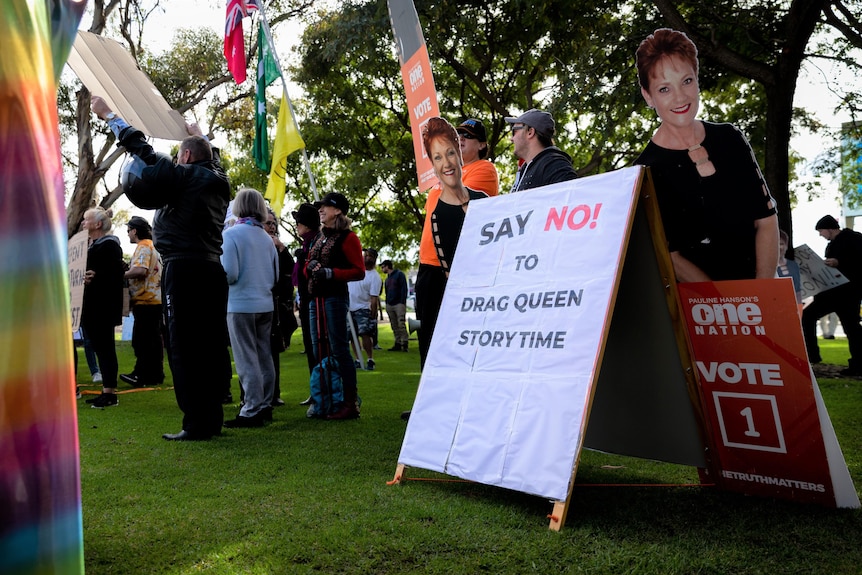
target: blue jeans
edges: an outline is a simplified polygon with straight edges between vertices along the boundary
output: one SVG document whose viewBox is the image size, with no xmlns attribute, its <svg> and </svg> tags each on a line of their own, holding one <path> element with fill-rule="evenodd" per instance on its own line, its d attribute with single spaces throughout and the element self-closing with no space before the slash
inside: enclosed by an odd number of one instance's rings
<svg viewBox="0 0 862 575">
<path fill-rule="evenodd" d="M 357 398 L 357 381 L 356 370 L 349 348 L 346 326 L 349 303 L 349 296 L 333 296 L 322 298 L 313 298 L 309 303 L 309 319 L 313 353 L 315 360 L 319 362 L 325 355 L 330 355 L 336 360 L 344 391 L 344 402 L 349 405 L 354 403 Z"/>
</svg>

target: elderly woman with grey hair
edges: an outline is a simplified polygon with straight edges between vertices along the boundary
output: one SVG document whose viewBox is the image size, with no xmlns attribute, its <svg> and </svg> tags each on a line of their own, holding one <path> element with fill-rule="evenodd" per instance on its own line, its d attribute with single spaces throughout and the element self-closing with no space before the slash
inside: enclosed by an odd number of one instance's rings
<svg viewBox="0 0 862 575">
<path fill-rule="evenodd" d="M 264 228 L 267 212 L 263 197 L 257 190 L 246 188 L 238 192 L 233 203 L 233 212 L 237 219 L 233 226 L 224 231 L 221 260 L 226 274 L 229 288 L 227 314 L 227 322 L 236 371 L 243 390 L 244 402 L 236 419 L 225 421 L 224 427 L 263 427 L 264 422 L 271 419 L 275 377 L 270 345 L 273 310 L 272 291 L 276 284 L 279 270 L 277 253 L 272 240 Z"/>
<path fill-rule="evenodd" d="M 116 394 L 118 368 L 114 332 L 116 326 L 122 323 L 124 263 L 119 239 L 110 232 L 112 228 L 111 214 L 101 207 L 86 210 L 82 222 L 82 229 L 87 231 L 89 243 L 87 257 L 81 318 L 81 324 L 88 336 L 93 350 L 97 356 L 102 375 L 102 393 L 96 398 L 87 400 L 91 407 L 101 409 L 119 404 Z"/>
</svg>

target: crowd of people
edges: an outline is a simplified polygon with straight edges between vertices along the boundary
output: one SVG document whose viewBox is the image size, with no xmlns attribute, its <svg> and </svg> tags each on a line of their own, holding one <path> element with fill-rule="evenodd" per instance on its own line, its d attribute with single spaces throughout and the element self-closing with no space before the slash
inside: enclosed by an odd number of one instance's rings
<svg viewBox="0 0 862 575">
<path fill-rule="evenodd" d="M 103 99 L 94 96 L 91 106 L 135 160 L 129 163 L 124 186 L 129 199 L 141 208 L 157 209 L 152 228 L 140 216 L 128 223 L 129 240 L 137 245 L 130 267 L 123 273 L 119 243 L 110 239 L 111 218 L 101 209 L 88 210 L 82 222 L 91 239 L 82 324 L 101 368 L 103 391 L 92 403 L 96 407 L 116 405 L 117 362 L 111 338 L 120 313 L 115 295 L 125 276 L 133 290 L 135 369 L 119 378 L 133 386 L 159 384 L 164 378 L 161 343 L 163 334 L 178 404 L 183 413 L 182 430 L 163 436 L 169 440 L 205 440 L 227 427 L 259 427 L 272 417 L 272 408 L 281 404 L 278 359 L 297 327 L 301 330 L 310 377 L 326 357 L 336 364 L 344 399 L 328 419 L 359 418 L 357 369 L 374 370 L 378 311 L 385 307 L 396 342 L 389 351 L 408 351 L 407 310 L 408 278 L 388 258 L 380 264 L 385 283 L 377 271 L 377 251 L 363 247 L 351 227 L 349 199 L 336 191 L 292 211 L 298 246 L 292 253 L 278 238 L 278 219 L 255 189 L 240 189 L 232 203 L 230 225 L 225 226 L 231 187 L 219 161 L 219 152 L 192 123 L 175 159 L 155 152 L 140 132 L 113 113 Z M 640 92 L 660 123 L 635 163 L 650 168 L 675 276 L 679 282 L 791 277 L 799 292 L 799 268 L 786 255 L 789 239 L 779 228 L 776 206 L 746 138 L 734 125 L 699 120 L 698 48 L 684 33 L 662 27 L 642 41 L 635 56 Z M 487 130 L 481 119 L 469 118 L 455 126 L 442 117 L 433 117 L 421 127 L 422 147 L 431 161 L 437 184 L 427 194 L 415 285 L 415 305 L 420 369 L 425 365 L 465 215 L 472 203 L 500 194 L 500 177 L 490 155 Z M 862 235 L 844 229 L 829 215 L 816 226 L 829 241 L 826 263 L 845 273 L 850 286 L 818 296 L 802 315 L 810 361 L 820 361 L 814 329 L 820 317 L 836 312 L 850 341 L 852 359 L 848 374 L 861 376 L 858 269 L 862 262 Z M 504 118 L 518 163 L 510 193 L 518 193 L 578 178 L 571 156 L 555 145 L 556 123 L 550 113 L 533 108 L 520 115 Z M 241 410 L 233 420 L 223 421 L 222 402 L 230 392 L 230 345 L 242 389 Z M 298 325 L 291 304 L 297 301 Z"/>
</svg>

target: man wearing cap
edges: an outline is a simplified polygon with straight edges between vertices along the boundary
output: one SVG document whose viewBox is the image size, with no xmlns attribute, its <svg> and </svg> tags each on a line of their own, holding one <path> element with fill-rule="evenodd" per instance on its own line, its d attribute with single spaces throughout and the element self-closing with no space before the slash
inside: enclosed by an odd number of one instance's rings
<svg viewBox="0 0 862 575">
<path fill-rule="evenodd" d="M 459 136 L 462 159 L 462 181 L 465 186 L 478 191 L 482 191 L 491 196 L 496 196 L 499 192 L 499 176 L 495 165 L 490 161 L 486 159 L 488 152 L 487 135 L 485 127 L 481 121 L 472 118 L 466 120 L 456 128 Z"/>
<path fill-rule="evenodd" d="M 555 122 L 549 113 L 535 109 L 531 109 L 518 117 L 506 117 L 505 121 L 512 125 L 512 139 L 515 154 L 522 162 L 517 174 L 511 193 L 574 179 L 578 176 L 572 165 L 572 158 L 554 145 Z"/>
<path fill-rule="evenodd" d="M 153 245 L 151 228 L 146 219 L 134 215 L 127 224 L 127 231 L 130 243 L 136 244 L 136 248 L 124 277 L 129 282 L 130 301 L 131 309 L 134 319 L 132 334 L 132 345 L 136 358 L 135 368 L 128 374 L 121 374 L 118 378 L 134 387 L 142 387 L 161 384 L 164 379 L 162 330 L 161 267 L 158 253 Z"/>
<path fill-rule="evenodd" d="M 826 248 L 824 264 L 836 268 L 848 279 L 848 283 L 826 290 L 815 295 L 812 302 L 804 309 L 802 317 L 802 327 L 810 363 L 817 363 L 821 361 L 816 335 L 816 325 L 819 318 L 833 312 L 837 314 L 847 337 L 850 355 L 849 367 L 839 373 L 846 376 L 862 376 L 862 327 L 860 327 L 860 301 L 862 301 L 862 234 L 847 228 L 842 230 L 834 217 L 827 215 L 820 219 L 815 226 L 821 237 L 830 241 Z"/>
</svg>

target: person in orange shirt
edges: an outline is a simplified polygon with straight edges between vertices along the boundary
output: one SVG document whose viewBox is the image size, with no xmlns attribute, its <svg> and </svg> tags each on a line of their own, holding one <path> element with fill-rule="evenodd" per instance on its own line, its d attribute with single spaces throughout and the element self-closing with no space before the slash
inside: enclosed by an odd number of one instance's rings
<svg viewBox="0 0 862 575">
<path fill-rule="evenodd" d="M 487 132 L 482 122 L 472 118 L 466 120 L 456 128 L 459 138 L 463 164 L 462 169 L 462 182 L 468 188 L 484 192 L 489 196 L 496 196 L 499 192 L 499 176 L 494 163 L 487 159 L 489 148 L 487 142 Z"/>
</svg>

